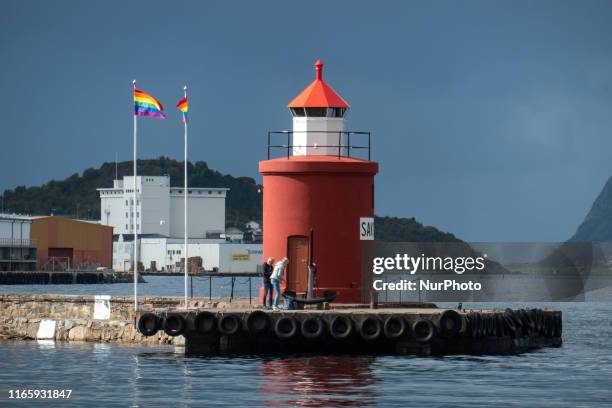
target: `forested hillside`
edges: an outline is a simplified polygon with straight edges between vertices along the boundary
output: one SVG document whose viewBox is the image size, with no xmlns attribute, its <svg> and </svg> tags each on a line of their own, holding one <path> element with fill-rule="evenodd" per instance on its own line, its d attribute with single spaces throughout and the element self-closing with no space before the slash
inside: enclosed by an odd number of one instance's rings
<svg viewBox="0 0 612 408">
<path fill-rule="evenodd" d="M 105 187 L 112 187 L 116 169 L 114 162 L 105 162 L 99 169 L 89 168 L 81 174 L 76 173 L 65 179 L 57 181 L 53 180 L 41 186 L 26 187 L 20 186 L 4 192 L 4 207 L 6 212 L 36 215 L 61 215 L 86 219 L 100 219 L 100 201 L 96 188 Z M 257 191 L 261 188 L 251 177 L 235 177 L 210 169 L 204 161 L 197 161 L 188 165 L 189 185 L 193 187 L 225 187 L 230 189 L 228 195 L 226 225 L 241 227 L 249 220 L 261 220 L 261 194 Z M 425 226 L 413 218 L 375 217 L 375 239 L 385 241 L 430 242 L 450 242 L 459 241 L 453 234 L 442 232 L 432 226 Z M 139 160 L 138 165 L 139 174 L 155 176 L 170 175 L 172 186 L 180 186 L 183 182 L 183 163 L 163 156 L 157 159 Z M 132 174 L 132 161 L 117 163 L 117 173 L 119 178 Z"/>
<path fill-rule="evenodd" d="M 88 219 L 100 219 L 100 200 L 96 188 L 105 187 L 112 187 L 115 176 L 115 162 L 105 162 L 99 169 L 89 168 L 80 175 L 76 173 L 63 180 L 49 182 L 41 186 L 30 187 L 20 186 L 4 192 L 4 207 L 6 212 L 39 215 L 47 215 L 51 214 Z M 203 160 L 194 163 L 189 162 L 188 167 L 189 185 L 195 187 L 225 187 L 230 188 L 228 195 L 226 224 L 231 225 L 242 225 L 249 220 L 258 219 L 261 211 L 260 195 L 256 181 L 249 177 L 235 177 L 211 170 Z M 169 175 L 173 186 L 183 185 L 183 162 L 164 157 L 150 160 L 138 160 L 138 174 L 157 176 Z M 116 166 L 119 178 L 132 174 L 132 162 L 121 162 Z"/>
</svg>

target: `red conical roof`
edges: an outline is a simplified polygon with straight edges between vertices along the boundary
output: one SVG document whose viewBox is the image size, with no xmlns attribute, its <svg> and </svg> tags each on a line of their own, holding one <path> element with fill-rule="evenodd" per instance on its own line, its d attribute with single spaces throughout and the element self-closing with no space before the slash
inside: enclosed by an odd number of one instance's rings
<svg viewBox="0 0 612 408">
<path fill-rule="evenodd" d="M 316 79 L 293 100 L 288 104 L 288 108 L 326 107 L 333 108 L 350 108 L 350 105 L 322 80 L 323 63 L 318 59 L 315 65 L 316 71 Z"/>
</svg>

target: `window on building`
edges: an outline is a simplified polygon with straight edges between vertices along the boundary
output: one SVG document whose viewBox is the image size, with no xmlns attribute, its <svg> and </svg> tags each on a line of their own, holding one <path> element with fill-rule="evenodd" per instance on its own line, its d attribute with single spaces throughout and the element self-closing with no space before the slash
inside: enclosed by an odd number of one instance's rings
<svg viewBox="0 0 612 408">
<path fill-rule="evenodd" d="M 127 223 L 125 229 L 128 230 L 129 228 Z"/>
<path fill-rule="evenodd" d="M 129 205 L 128 200 L 125 201 L 125 202 L 126 207 L 127 206 Z"/>
<path fill-rule="evenodd" d="M 129 218 L 129 214 L 127 211 L 125 214 L 126 218 Z"/>
</svg>

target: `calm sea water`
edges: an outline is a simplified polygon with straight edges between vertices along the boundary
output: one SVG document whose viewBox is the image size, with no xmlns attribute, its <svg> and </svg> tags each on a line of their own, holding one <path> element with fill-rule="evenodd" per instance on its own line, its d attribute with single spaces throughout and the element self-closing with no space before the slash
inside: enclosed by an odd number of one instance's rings
<svg viewBox="0 0 612 408">
<path fill-rule="evenodd" d="M 562 348 L 547 349 L 515 356 L 456 356 L 437 358 L 420 358 L 405 356 L 307 356 L 184 357 L 181 350 L 168 347 L 119 346 L 107 344 L 75 343 L 0 342 L 0 406 L 60 406 L 149 407 L 170 406 L 185 407 L 216 406 L 313 406 L 320 407 L 343 406 L 455 407 L 494 406 L 539 407 L 581 407 L 612 406 L 612 302 L 532 304 L 466 304 L 465 307 L 555 307 L 564 311 L 564 344 Z M 9 400 L 9 389 L 73 389 L 72 399 L 59 401 Z M 124 285 L 67 285 L 66 292 L 57 290 L 59 286 L 29 287 L 28 292 L 38 291 L 60 293 L 131 294 L 131 285 L 123 293 L 120 289 Z M 176 289 L 168 286 L 169 279 L 141 285 L 144 293 L 147 285 L 151 294 L 181 294 L 182 282 L 177 278 Z M 0 291 L 15 292 L 15 287 L 4 286 Z M 107 286 L 115 292 L 101 292 Z"/>
<path fill-rule="evenodd" d="M 133 296 L 133 283 L 117 283 L 115 284 L 81 284 L 59 285 L 0 285 L 0 293 L 20 293 L 53 294 L 94 295 Z M 184 276 L 151 276 L 147 275 L 143 277 L 146 282 L 138 285 L 139 296 L 183 296 L 184 290 Z M 193 288 L 193 296 L 200 297 L 206 297 L 210 294 L 214 297 L 229 297 L 232 290 L 232 277 L 214 277 L 210 280 L 206 277 L 195 277 L 188 280 L 189 289 Z M 234 297 L 249 297 L 249 286 L 253 297 L 257 297 L 261 278 L 236 277 L 234 281 Z"/>
</svg>

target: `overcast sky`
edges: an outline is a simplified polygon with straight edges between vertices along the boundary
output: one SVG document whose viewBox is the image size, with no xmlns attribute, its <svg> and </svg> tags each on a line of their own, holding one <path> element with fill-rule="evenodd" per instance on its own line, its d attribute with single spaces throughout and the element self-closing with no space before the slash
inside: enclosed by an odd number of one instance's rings
<svg viewBox="0 0 612 408">
<path fill-rule="evenodd" d="M 291 118 L 285 105 L 313 80 L 315 59 L 325 61 L 324 79 L 353 106 L 347 119 L 350 129 L 373 131 L 373 158 L 381 163 L 376 183 L 376 214 L 412 217 L 472 241 L 557 241 L 571 236 L 612 171 L 612 1 L 485 1 L 309 2 L 267 1 L 222 2 L 4 1 L 0 13 L 0 189 L 41 184 L 51 179 L 61 179 L 107 161 L 132 159 L 132 79 L 166 105 L 168 120 L 144 118 L 140 122 L 139 157 L 150 158 L 165 155 L 182 160 L 182 131 L 179 113 L 174 107 L 186 82 L 190 89 L 190 159 L 207 161 L 211 168 L 237 176 L 259 177 L 256 162 L 266 158 L 266 131 L 291 128 Z"/>
</svg>

